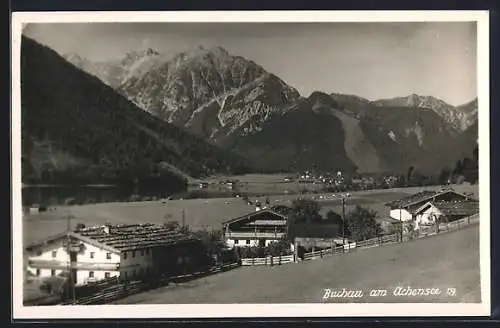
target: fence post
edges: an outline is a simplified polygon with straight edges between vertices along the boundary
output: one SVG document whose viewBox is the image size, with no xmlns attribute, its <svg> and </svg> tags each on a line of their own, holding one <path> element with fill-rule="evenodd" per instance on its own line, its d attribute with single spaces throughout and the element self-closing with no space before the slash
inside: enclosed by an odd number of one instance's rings
<svg viewBox="0 0 500 328">
<path fill-rule="evenodd" d="M 323 251 L 321 248 L 320 253 L 320 258 L 323 258 Z"/>
<path fill-rule="evenodd" d="M 254 255 L 252 255 L 252 266 L 256 264 L 255 263 Z"/>
<path fill-rule="evenodd" d="M 277 265 L 281 265 L 282 257 L 280 252 L 279 259 L 279 264 Z"/>
<path fill-rule="evenodd" d="M 470 216 L 467 216 L 467 224 L 470 224 Z"/>
</svg>

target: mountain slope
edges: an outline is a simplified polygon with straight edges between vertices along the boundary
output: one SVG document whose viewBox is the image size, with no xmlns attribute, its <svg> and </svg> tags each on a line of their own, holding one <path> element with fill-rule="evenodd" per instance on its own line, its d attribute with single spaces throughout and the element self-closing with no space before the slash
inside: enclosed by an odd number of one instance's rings
<svg viewBox="0 0 500 328">
<path fill-rule="evenodd" d="M 287 172 L 294 172 L 311 169 L 322 172 L 342 170 L 346 172 L 355 172 L 357 168 L 353 161 L 348 157 L 344 148 L 344 130 L 339 119 L 328 113 L 319 113 L 314 111 L 307 99 L 302 99 L 285 113 L 273 115 L 254 132 L 243 137 L 237 137 L 225 140 L 224 147 L 238 153 L 247 155 L 252 161 L 251 163 L 258 163 L 266 168 Z M 247 125 L 241 128 L 246 129 Z"/>
<path fill-rule="evenodd" d="M 126 181 L 164 176 L 172 181 L 181 178 L 172 172 L 172 166 L 184 175 L 197 177 L 215 173 L 235 173 L 247 169 L 242 160 L 147 113 L 130 102 L 100 80 L 76 68 L 50 49 L 28 38 L 23 36 L 21 56 L 22 127 L 23 135 L 23 165 L 27 168 L 23 180 L 31 179 L 38 182 L 47 180 L 63 182 L 72 177 L 80 176 L 95 181 L 106 179 Z M 67 158 L 65 167 L 53 165 L 51 158 L 45 160 L 41 158 L 38 145 L 43 142 L 61 151 L 56 152 L 60 158 L 64 154 Z M 43 166 L 48 174 L 43 175 L 36 169 Z"/>
<path fill-rule="evenodd" d="M 316 167 L 335 169 L 346 166 L 349 170 L 355 167 L 348 158 L 343 147 L 343 132 L 338 118 L 319 116 L 312 110 L 307 102 L 300 104 L 299 93 L 280 79 L 253 62 L 242 57 L 230 55 L 225 49 L 219 47 L 206 49 L 200 47 L 191 51 L 184 52 L 170 59 L 160 56 L 154 56 L 142 62 L 140 75 L 131 71 L 117 90 L 142 108 L 160 118 L 203 138 L 216 145 L 246 157 L 250 163 L 258 164 L 271 171 L 305 169 Z M 297 129 L 295 119 L 303 119 L 301 128 Z M 294 110 L 305 105 L 308 109 L 299 113 Z M 323 134 L 309 131 L 328 131 L 328 136 Z"/>
<path fill-rule="evenodd" d="M 450 124 L 458 131 L 464 131 L 472 124 L 477 114 L 477 98 L 469 103 L 456 107 L 449 104 L 441 100 L 431 96 L 423 96 L 412 94 L 405 97 L 398 97 L 390 99 L 384 99 L 373 101 L 372 104 L 376 106 L 387 107 L 398 107 L 421 108 L 431 109 Z"/>
<path fill-rule="evenodd" d="M 376 105 L 363 98 L 350 95 L 331 94 L 329 101 L 325 93 L 318 97 L 316 92 L 315 98 L 321 98 L 320 104 L 342 120 L 344 131 L 346 131 L 346 143 L 345 147 L 349 156 L 359 167 L 360 172 L 365 171 L 370 172 L 374 170 L 405 173 L 411 165 L 422 173 L 433 174 L 441 167 L 451 159 L 460 158 L 465 149 L 469 150 L 468 141 L 474 132 L 467 133 L 458 131 L 433 110 L 425 108 L 385 106 L 380 103 Z M 469 128 L 474 128 L 474 122 Z"/>
</svg>

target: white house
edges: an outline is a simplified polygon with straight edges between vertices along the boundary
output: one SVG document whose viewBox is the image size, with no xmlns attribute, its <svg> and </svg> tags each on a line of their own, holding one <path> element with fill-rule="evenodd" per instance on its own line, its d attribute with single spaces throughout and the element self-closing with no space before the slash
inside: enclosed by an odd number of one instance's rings
<svg viewBox="0 0 500 328">
<path fill-rule="evenodd" d="M 272 242 L 278 241 L 286 236 L 287 216 L 266 208 L 261 209 L 257 204 L 256 211 L 240 217 L 223 222 L 223 228 L 226 245 L 230 247 L 242 247 L 263 246 L 267 246 Z"/>
<path fill-rule="evenodd" d="M 76 285 L 81 285 L 94 281 L 114 277 L 119 277 L 126 280 L 136 277 L 158 272 L 160 268 L 158 261 L 166 258 L 165 253 L 174 253 L 175 258 L 170 260 L 177 264 L 189 261 L 189 253 L 171 249 L 178 244 L 187 245 L 197 240 L 161 225 L 147 224 L 136 224 L 134 225 L 109 225 L 85 228 L 67 233 L 62 233 L 26 247 L 28 259 L 27 270 L 35 276 L 44 277 L 54 276 L 72 270 Z M 74 249 L 68 253 L 68 240 Z M 73 254 L 71 268 L 69 253 Z"/>
<path fill-rule="evenodd" d="M 453 221 L 479 213 L 479 202 L 475 200 L 457 200 L 454 201 L 428 202 L 415 211 L 415 222 L 416 228 L 425 225 L 434 225 L 436 221 L 447 222 Z"/>
<path fill-rule="evenodd" d="M 416 220 L 416 211 L 429 202 L 450 201 L 461 201 L 474 200 L 471 197 L 451 190 L 442 190 L 440 191 L 423 191 L 398 200 L 385 204 L 389 209 L 389 213 L 390 217 L 403 222 L 410 222 Z"/>
</svg>

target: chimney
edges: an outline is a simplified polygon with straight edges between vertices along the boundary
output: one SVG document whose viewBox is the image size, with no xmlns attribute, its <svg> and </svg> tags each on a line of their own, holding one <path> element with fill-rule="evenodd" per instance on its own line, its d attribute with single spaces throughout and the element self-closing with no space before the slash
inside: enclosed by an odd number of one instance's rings
<svg viewBox="0 0 500 328">
<path fill-rule="evenodd" d="M 256 212 L 261 210 L 262 208 L 260 201 L 256 201 L 255 204 L 256 208 Z"/>
</svg>

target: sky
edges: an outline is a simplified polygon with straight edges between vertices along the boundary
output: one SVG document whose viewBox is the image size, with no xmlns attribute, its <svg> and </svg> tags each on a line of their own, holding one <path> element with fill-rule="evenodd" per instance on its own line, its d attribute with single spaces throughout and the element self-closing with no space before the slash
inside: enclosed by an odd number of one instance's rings
<svg viewBox="0 0 500 328">
<path fill-rule="evenodd" d="M 142 50 L 150 47 L 170 56 L 201 46 L 208 48 L 218 46 L 225 48 L 232 54 L 242 56 L 257 63 L 295 88 L 305 97 L 314 91 L 333 92 L 357 95 L 372 100 L 417 94 L 436 97 L 454 105 L 464 104 L 477 96 L 476 22 L 435 22 L 369 23 L 357 22 L 351 23 L 44 23 L 30 24 L 25 27 L 23 34 L 34 39 L 60 53 L 75 53 L 83 57 L 97 61 L 120 58 L 132 50 Z"/>
</svg>

